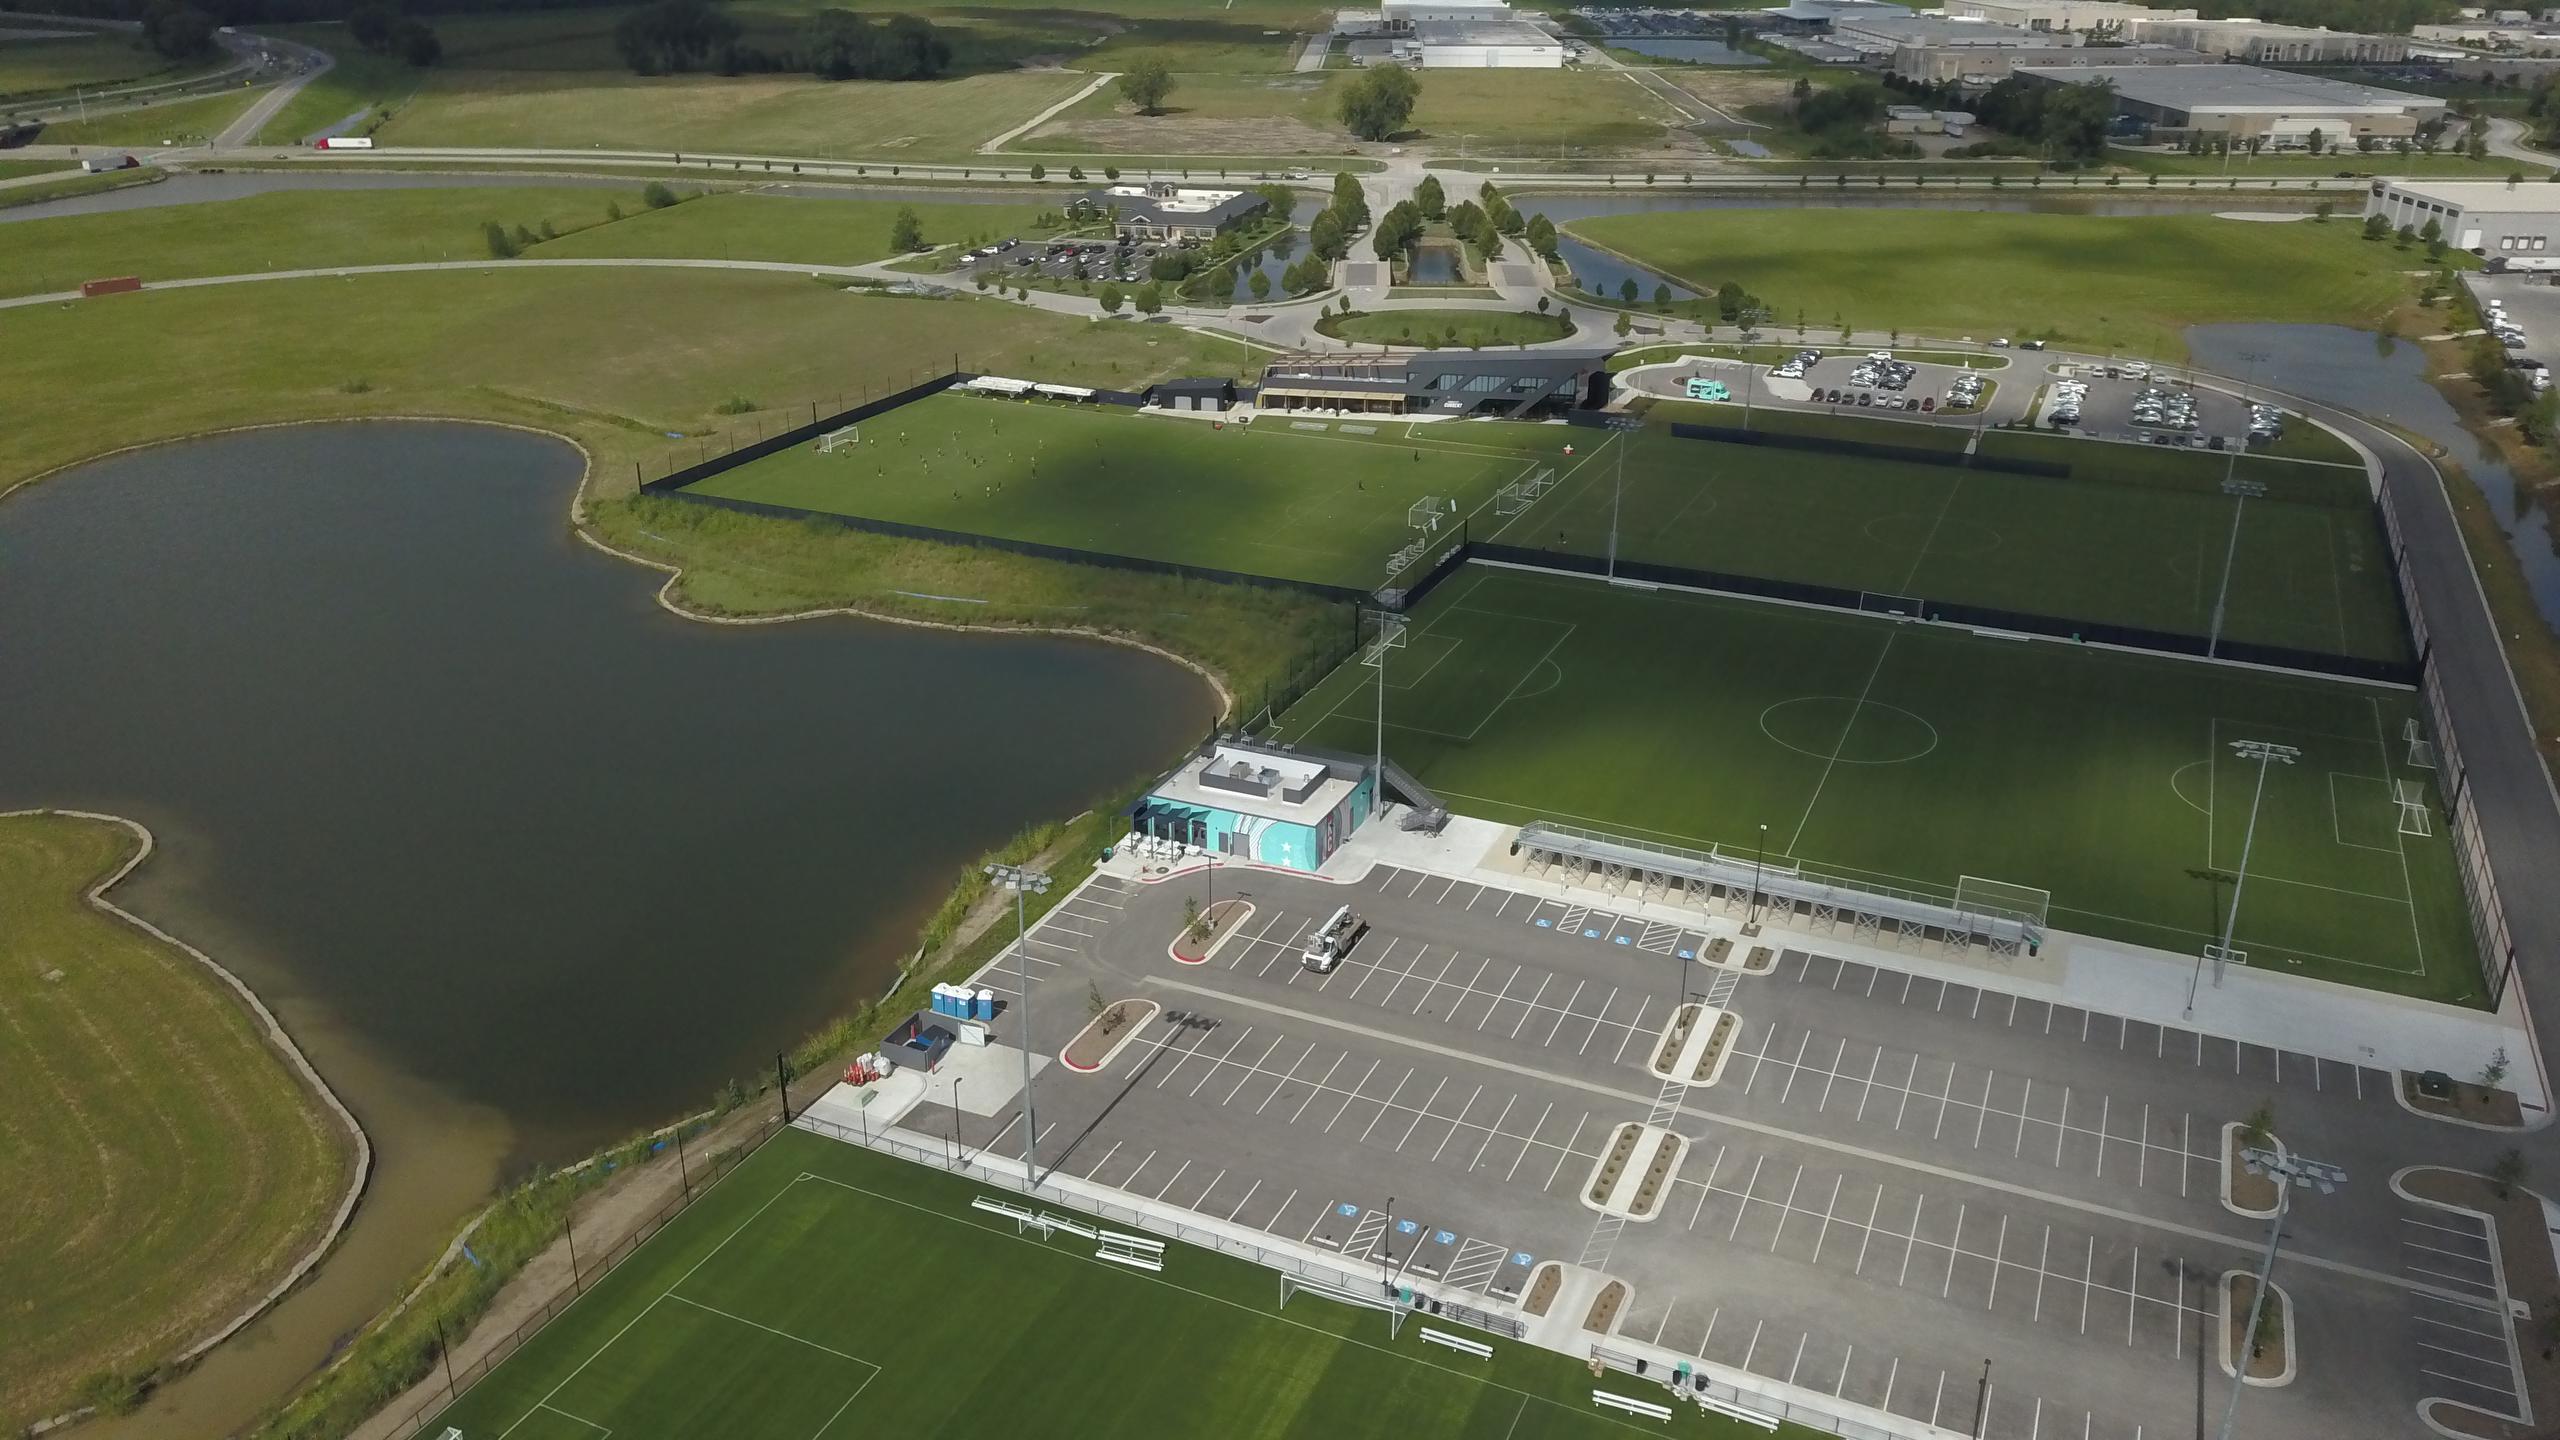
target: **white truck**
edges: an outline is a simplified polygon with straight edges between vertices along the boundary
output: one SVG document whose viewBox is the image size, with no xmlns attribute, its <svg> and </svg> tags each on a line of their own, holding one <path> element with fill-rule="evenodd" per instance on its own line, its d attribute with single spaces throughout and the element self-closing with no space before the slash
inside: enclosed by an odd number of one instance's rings
<svg viewBox="0 0 2560 1440">
<path fill-rule="evenodd" d="M 1301 960 L 1308 970 L 1318 973 L 1330 973 L 1349 954 L 1367 931 L 1367 923 L 1347 905 L 1339 907 L 1308 939 Z"/>
</svg>

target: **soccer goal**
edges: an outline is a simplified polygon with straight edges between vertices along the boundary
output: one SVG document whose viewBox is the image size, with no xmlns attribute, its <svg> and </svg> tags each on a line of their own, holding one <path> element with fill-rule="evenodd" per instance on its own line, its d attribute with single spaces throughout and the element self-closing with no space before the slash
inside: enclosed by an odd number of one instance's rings
<svg viewBox="0 0 2560 1440">
<path fill-rule="evenodd" d="M 1550 466 L 1500 488 L 1495 495 L 1495 512 L 1502 516 L 1516 516 L 1533 507 L 1555 483 L 1556 471 Z"/>
<path fill-rule="evenodd" d="M 2438 768 L 2433 744 L 2425 736 L 2418 718 L 2411 717 L 2404 721 L 2405 762 L 2409 767 L 2432 770 Z"/>
<path fill-rule="evenodd" d="M 1882 592 L 1860 592 L 1859 607 L 1861 611 L 1903 620 L 1914 620 L 1924 618 L 1924 603 L 1920 597 L 1898 595 Z"/>
<path fill-rule="evenodd" d="M 1380 1290 L 1372 1292 L 1284 1274 L 1280 1276 L 1280 1304 L 1283 1309 L 1294 1295 L 1306 1293 L 1356 1307 L 1382 1311 L 1387 1315 L 1391 1338 L 1398 1334 L 1407 1310 L 1400 1298 L 1387 1294 L 1382 1281 Z"/>
<path fill-rule="evenodd" d="M 818 446 L 820 453 L 832 453 L 840 448 L 858 445 L 858 425 L 848 425 L 827 433 L 821 437 Z"/>
<path fill-rule="evenodd" d="M 1407 519 L 1408 528 L 1422 531 L 1426 536 L 1436 531 L 1446 518 L 1455 514 L 1457 502 L 1443 497 L 1426 496 L 1409 507 Z"/>
<path fill-rule="evenodd" d="M 2426 837 L 2431 834 L 2424 783 L 2411 779 L 2394 779 L 2395 799 L 2398 809 L 2398 832 L 2403 835 Z"/>
<path fill-rule="evenodd" d="M 1960 877 L 1954 896 L 1954 908 L 1968 918 L 1975 934 L 1983 939 L 1995 953 L 2014 955 L 2022 950 L 2031 957 L 2039 951 L 2046 932 L 2051 893 L 2046 889 L 1968 875 Z"/>
</svg>

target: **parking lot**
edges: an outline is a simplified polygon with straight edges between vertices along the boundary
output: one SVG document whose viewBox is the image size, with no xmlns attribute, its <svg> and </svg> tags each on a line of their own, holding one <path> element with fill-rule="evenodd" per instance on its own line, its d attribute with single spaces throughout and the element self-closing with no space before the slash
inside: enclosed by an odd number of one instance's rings
<svg viewBox="0 0 2560 1440">
<path fill-rule="evenodd" d="M 2485 311 L 2491 301 L 2497 302 L 2516 331 L 2521 331 L 2521 344 L 2507 347 L 2512 360 L 2538 361 L 2544 368 L 2560 363 L 2560 288 L 2551 284 L 2552 274 L 2466 274 L 2464 280 Z"/>
<path fill-rule="evenodd" d="M 1992 369 L 1926 361 L 1895 360 L 1896 371 L 1866 355 L 1824 354 L 1796 375 L 1783 374 L 1785 368 L 1711 357 L 1686 357 L 1676 363 L 1628 372 L 1628 382 L 1642 392 L 1670 398 L 1687 398 L 1687 381 L 1693 377 L 1724 383 L 1731 404 L 1770 405 L 1776 408 L 1852 412 L 1949 425 L 2001 424 L 2023 417 L 2034 393 L 2032 381 L 2011 382 L 2024 366 Z M 1949 405 L 1967 381 L 1982 388 L 1976 403 L 1958 408 Z"/>
<path fill-rule="evenodd" d="M 1031 278 L 1070 282 L 1081 277 L 1097 283 L 1110 279 L 1126 284 L 1144 283 L 1151 278 L 1150 266 L 1157 256 L 1173 246 L 1162 243 L 1085 239 L 1050 241 L 1005 241 L 963 267 L 972 276 L 984 276 L 991 284 Z"/>
<path fill-rule="evenodd" d="M 1051 1168 L 1499 1302 L 1516 1296 L 1540 1261 L 1590 1265 L 1635 1286 L 1617 1336 L 1924 1421 L 2006 1437 L 2172 1434 L 2224 1391 L 2207 1355 L 2224 1273 L 2249 1267 L 2264 1230 L 2221 1202 L 2222 1126 L 2271 1099 L 2287 1143 L 2349 1168 L 2351 1184 L 2297 1204 L 2278 1280 L 2293 1298 L 2304 1381 L 2249 1398 L 2253 1434 L 2405 1433 L 2371 1423 L 2437 1394 L 2498 1408 L 2513 1391 L 2512 1336 L 2483 1240 L 2464 1217 L 2399 1198 L 2387 1176 L 2448 1132 L 2399 1108 L 2383 1072 L 2032 1000 L 1994 988 L 1788 948 L 1765 975 L 1699 964 L 1717 922 L 1644 918 L 1594 892 L 1587 901 L 1384 866 L 1349 887 L 1263 871 L 1100 877 L 1040 924 L 1026 947 L 1037 1050 L 1054 1054 L 1086 1023 L 1094 997 L 1154 999 L 1163 1009 L 1100 1073 L 1041 1081 L 1039 1156 Z M 1655 1217 L 1602 1227 L 1579 1193 L 1613 1128 L 1664 1107 L 1690 1147 Z M 1665 1091 L 1643 1064 L 1673 1007 L 1689 997 L 1731 1007 L 1742 1023 L 1716 1085 Z M 1187 899 L 1252 906 L 1199 965 L 1171 957 Z M 953 1117 L 927 1106 L 906 1123 L 1003 1153 L 1020 1145 L 1018 1112 Z M 1301 964 L 1304 936 L 1347 901 L 1370 931 L 1330 974 Z M 1019 987 L 1009 955 L 979 980 L 1010 1007 Z"/>
<path fill-rule="evenodd" d="M 2215 439 L 2227 446 L 2251 433 L 2251 407 L 2247 402 L 2221 391 L 2187 387 L 2173 371 L 2152 372 L 2136 364 L 2109 375 L 2100 367 L 2087 367 L 2048 380 L 2037 420 L 2092 436 L 2213 449 Z M 2057 390 L 2058 385 L 2086 386 L 2086 394 L 2078 399 L 2076 420 L 2062 421 L 2067 392 Z"/>
</svg>

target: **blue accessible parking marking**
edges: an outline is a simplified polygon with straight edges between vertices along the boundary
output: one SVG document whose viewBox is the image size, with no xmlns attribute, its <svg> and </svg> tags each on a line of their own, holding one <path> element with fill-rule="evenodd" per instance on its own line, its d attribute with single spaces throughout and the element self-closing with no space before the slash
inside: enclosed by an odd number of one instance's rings
<svg viewBox="0 0 2560 1440">
<path fill-rule="evenodd" d="M 1542 928 L 1551 928 L 1552 922 L 1544 917 L 1534 920 L 1534 924 Z"/>
<path fill-rule="evenodd" d="M 1581 933 L 1584 938 L 1598 938 L 1602 932 L 1596 929 L 1586 928 Z"/>
<path fill-rule="evenodd" d="M 1418 1223 L 1411 1220 L 1401 1220 L 1395 1223 L 1399 1234 L 1412 1234 L 1418 1230 Z"/>
<path fill-rule="evenodd" d="M 1630 938 L 1624 935 L 1614 937 L 1613 943 L 1624 946 L 1631 944 Z"/>
<path fill-rule="evenodd" d="M 1677 952 L 1679 958 L 1686 960 L 1693 960 L 1697 958 L 1695 951 L 1687 949 L 1682 949 Z"/>
<path fill-rule="evenodd" d="M 1344 1217 L 1355 1217 L 1361 1212 L 1356 1204 L 1345 1202 L 1337 1205 L 1337 1213 Z"/>
<path fill-rule="evenodd" d="M 1446 1230 L 1435 1231 L 1434 1238 L 1435 1242 L 1444 1245 L 1455 1243 L 1457 1238 L 1454 1233 Z"/>
<path fill-rule="evenodd" d="M 1531 1266 L 1535 1258 L 1528 1252 L 1515 1252 L 1512 1257 L 1511 1262 L 1514 1266 L 1523 1267 Z"/>
</svg>

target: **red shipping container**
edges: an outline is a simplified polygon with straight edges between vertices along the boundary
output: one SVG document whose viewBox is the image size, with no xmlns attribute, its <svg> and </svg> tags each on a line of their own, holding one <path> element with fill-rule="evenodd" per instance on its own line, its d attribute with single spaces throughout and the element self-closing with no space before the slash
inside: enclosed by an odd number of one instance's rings
<svg viewBox="0 0 2560 1440">
<path fill-rule="evenodd" d="M 138 291 L 143 287 L 139 276 L 128 275 L 87 281 L 81 285 L 80 292 L 83 298 L 109 294 Z"/>
</svg>

